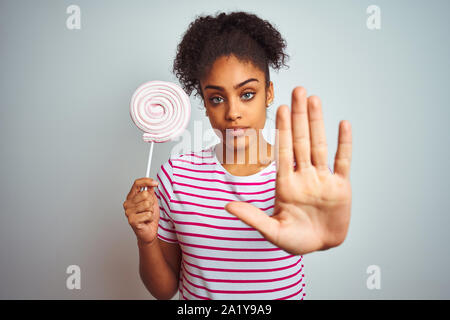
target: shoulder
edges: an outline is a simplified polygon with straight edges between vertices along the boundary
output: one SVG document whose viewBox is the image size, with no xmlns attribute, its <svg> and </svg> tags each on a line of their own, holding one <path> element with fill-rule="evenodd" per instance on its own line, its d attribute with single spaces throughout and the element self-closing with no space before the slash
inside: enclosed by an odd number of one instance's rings
<svg viewBox="0 0 450 320">
<path fill-rule="evenodd" d="M 180 154 L 172 155 L 167 162 L 173 168 L 198 168 L 203 165 L 213 164 L 214 160 L 214 156 L 212 152 L 211 148 L 204 148 L 197 151 L 191 151 Z"/>
<path fill-rule="evenodd" d="M 188 170 L 202 170 L 206 166 L 215 164 L 213 152 L 211 148 L 203 148 L 197 151 L 192 151 L 170 155 L 169 159 L 162 164 L 160 170 L 166 171 L 168 174 L 172 175 L 173 173 L 180 172 Z"/>
</svg>

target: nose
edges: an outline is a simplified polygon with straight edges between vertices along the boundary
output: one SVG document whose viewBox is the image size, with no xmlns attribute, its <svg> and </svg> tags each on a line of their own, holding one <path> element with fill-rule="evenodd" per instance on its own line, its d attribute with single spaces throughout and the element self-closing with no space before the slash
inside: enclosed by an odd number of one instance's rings
<svg viewBox="0 0 450 320">
<path fill-rule="evenodd" d="M 226 119 L 230 121 L 234 121 L 237 119 L 241 118 L 240 103 L 241 102 L 234 100 L 236 99 L 230 99 L 227 105 L 226 115 Z"/>
</svg>

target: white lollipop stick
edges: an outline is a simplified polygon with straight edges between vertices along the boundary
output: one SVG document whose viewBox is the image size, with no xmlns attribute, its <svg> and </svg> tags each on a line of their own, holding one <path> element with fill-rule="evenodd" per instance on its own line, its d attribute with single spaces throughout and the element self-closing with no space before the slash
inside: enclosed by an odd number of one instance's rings
<svg viewBox="0 0 450 320">
<path fill-rule="evenodd" d="M 144 177 L 149 178 L 150 172 L 151 163 L 153 150 L 154 142 L 152 141 L 151 143 L 149 155 L 148 160 L 146 175 L 146 176 Z M 147 187 L 144 187 L 142 191 L 147 190 Z"/>
<path fill-rule="evenodd" d="M 182 88 L 171 82 L 157 81 L 151 81 L 141 85 L 134 93 L 130 105 L 130 114 L 133 121 L 139 129 L 144 132 L 143 136 L 144 142 L 151 142 L 146 177 L 149 177 L 154 143 L 162 143 L 173 139 L 181 134 L 185 129 L 189 121 L 191 109 L 189 98 Z M 142 189 L 147 190 L 147 186 Z"/>
</svg>

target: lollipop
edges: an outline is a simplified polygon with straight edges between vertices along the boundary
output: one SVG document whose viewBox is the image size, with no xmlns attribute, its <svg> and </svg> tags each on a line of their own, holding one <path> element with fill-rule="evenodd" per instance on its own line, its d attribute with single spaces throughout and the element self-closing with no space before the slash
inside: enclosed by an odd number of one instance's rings
<svg viewBox="0 0 450 320">
<path fill-rule="evenodd" d="M 132 97 L 130 105 L 130 114 L 133 121 L 138 128 L 145 133 L 143 135 L 143 140 L 151 143 L 147 168 L 146 177 L 149 177 L 151 161 L 154 143 L 160 143 L 172 140 L 181 134 L 185 129 L 189 121 L 191 109 L 189 98 L 182 88 L 171 82 L 159 81 L 150 81 L 143 84 L 137 88 Z M 145 186 L 144 190 L 148 189 Z"/>
</svg>

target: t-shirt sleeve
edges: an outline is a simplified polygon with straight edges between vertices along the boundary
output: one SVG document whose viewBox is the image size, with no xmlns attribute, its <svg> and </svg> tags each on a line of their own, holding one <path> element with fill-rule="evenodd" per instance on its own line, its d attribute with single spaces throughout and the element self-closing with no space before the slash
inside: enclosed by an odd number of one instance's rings
<svg viewBox="0 0 450 320">
<path fill-rule="evenodd" d="M 158 186 L 154 188 L 156 196 L 157 197 L 160 211 L 160 215 L 158 231 L 158 238 L 167 242 L 174 243 L 178 242 L 174 223 L 171 216 L 171 200 L 173 196 L 173 190 L 172 186 L 173 176 L 172 177 L 173 171 L 170 161 L 166 161 L 160 168 L 157 173 Z"/>
</svg>

